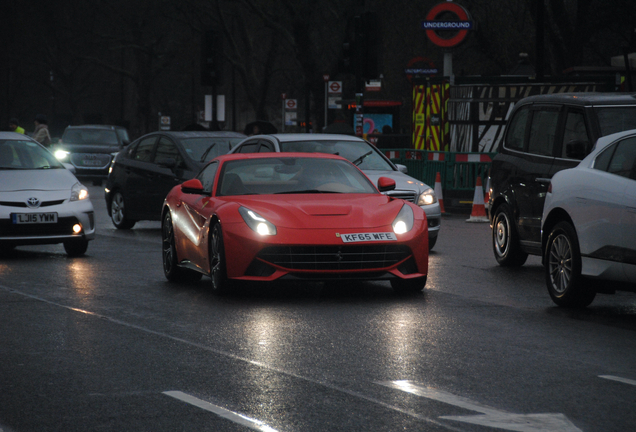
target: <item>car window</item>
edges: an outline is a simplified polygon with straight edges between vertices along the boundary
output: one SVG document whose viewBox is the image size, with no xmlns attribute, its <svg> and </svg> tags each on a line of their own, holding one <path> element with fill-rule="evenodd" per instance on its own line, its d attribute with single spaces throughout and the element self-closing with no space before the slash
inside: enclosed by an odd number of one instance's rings
<svg viewBox="0 0 636 432">
<path fill-rule="evenodd" d="M 636 106 L 619 107 L 613 106 L 615 107 L 598 107 L 594 109 L 596 113 L 601 131 L 601 136 L 609 135 L 618 132 L 634 129 L 636 129 Z"/>
<path fill-rule="evenodd" d="M 154 158 L 154 162 L 157 163 L 162 159 L 169 158 L 175 159 L 177 168 L 183 168 L 184 163 L 183 158 L 180 153 L 175 143 L 168 138 L 163 135 L 159 140 Z"/>
<path fill-rule="evenodd" d="M 266 141 L 260 141 L 260 145 L 259 150 L 260 153 L 265 153 L 274 152 L 274 149 L 273 144 Z"/>
<path fill-rule="evenodd" d="M 553 155 L 553 151 L 559 114 L 557 110 L 545 110 L 541 109 L 533 112 L 530 130 L 530 134 L 528 148 L 528 152 L 533 154 L 550 156 Z"/>
<path fill-rule="evenodd" d="M 189 157 L 196 161 L 209 161 L 220 155 L 228 153 L 232 147 L 242 140 L 244 138 L 236 137 L 208 137 L 182 138 L 180 142 Z"/>
<path fill-rule="evenodd" d="M 118 145 L 119 142 L 117 134 L 114 130 L 91 128 L 75 128 L 71 129 L 67 129 L 61 138 L 63 143 L 92 145 Z"/>
<path fill-rule="evenodd" d="M 608 171 L 609 164 L 613 154 L 616 148 L 616 144 L 610 146 L 599 154 L 594 161 L 593 168 L 603 171 Z"/>
<path fill-rule="evenodd" d="M 258 146 L 259 146 L 258 142 L 249 142 L 244 144 L 239 148 L 238 152 L 241 153 L 253 153 L 258 151 Z"/>
<path fill-rule="evenodd" d="M 520 109 L 509 123 L 508 129 L 505 140 L 505 147 L 516 150 L 522 151 L 524 148 L 524 144 L 528 117 L 530 110 L 528 109 Z"/>
<path fill-rule="evenodd" d="M 613 154 L 608 166 L 607 172 L 624 177 L 630 178 L 636 157 L 636 137 L 631 137 L 621 141 L 616 145 L 616 149 Z"/>
<path fill-rule="evenodd" d="M 0 170 L 20 170 L 39 169 L 64 168 L 64 166 L 49 152 L 36 143 L 28 140 L 0 140 Z"/>
<path fill-rule="evenodd" d="M 197 177 L 201 182 L 203 186 L 203 190 L 208 193 L 211 193 L 213 188 L 214 180 L 219 165 L 218 162 L 213 162 L 205 167 L 197 176 Z"/>
<path fill-rule="evenodd" d="M 144 162 L 152 162 L 152 153 L 156 140 L 156 136 L 146 138 L 142 139 L 133 150 L 131 153 L 131 158 L 134 160 Z"/>
<path fill-rule="evenodd" d="M 127 130 L 122 128 L 117 128 L 116 130 L 117 134 L 120 138 L 123 144 L 124 143 L 129 143 L 130 141 L 129 135 Z"/>
<path fill-rule="evenodd" d="M 584 113 L 579 111 L 568 111 L 566 118 L 562 146 L 561 157 L 565 158 L 582 160 L 590 152 L 591 148 L 588 132 L 585 122 Z"/>
<path fill-rule="evenodd" d="M 333 139 L 329 140 L 322 140 L 318 138 L 316 140 L 304 141 L 280 142 L 281 151 L 286 152 L 295 152 L 312 153 L 314 152 L 332 154 L 336 154 L 341 156 L 357 165 L 362 170 L 373 170 L 394 171 L 393 167 L 381 154 L 374 146 L 363 140 L 354 141 Z"/>
</svg>

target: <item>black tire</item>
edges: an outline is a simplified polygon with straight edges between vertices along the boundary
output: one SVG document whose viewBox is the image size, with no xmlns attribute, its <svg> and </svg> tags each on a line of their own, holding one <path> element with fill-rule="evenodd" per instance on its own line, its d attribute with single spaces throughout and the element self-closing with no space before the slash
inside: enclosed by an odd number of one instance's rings
<svg viewBox="0 0 636 432">
<path fill-rule="evenodd" d="M 423 291 L 426 285 L 427 277 L 425 276 L 420 278 L 408 279 L 391 279 L 390 283 L 392 288 L 396 294 L 414 294 Z"/>
<path fill-rule="evenodd" d="M 496 259 L 500 266 L 509 267 L 518 267 L 523 265 L 529 256 L 521 248 L 517 231 L 509 206 L 506 204 L 501 204 L 496 210 L 493 221 L 492 238 L 493 251 Z"/>
<path fill-rule="evenodd" d="M 69 257 L 76 257 L 84 255 L 87 250 L 88 246 L 88 240 L 84 239 L 74 239 L 72 240 L 68 240 L 63 243 L 65 251 Z"/>
<path fill-rule="evenodd" d="M 181 268 L 178 266 L 177 255 L 174 236 L 174 229 L 171 218 L 170 212 L 167 212 L 162 219 L 162 257 L 164 274 L 167 280 L 174 282 L 193 282 L 201 279 L 202 274 L 192 270 Z"/>
<path fill-rule="evenodd" d="M 125 209 L 125 199 L 123 195 L 120 191 L 115 191 L 111 199 L 110 208 L 110 213 L 111 219 L 115 227 L 119 229 L 131 229 L 135 225 L 136 221 L 128 219 Z"/>
<path fill-rule="evenodd" d="M 220 223 L 216 222 L 214 225 L 209 236 L 209 249 L 210 271 L 211 284 L 212 292 L 219 295 L 226 294 L 230 291 L 230 282 L 227 277 L 227 273 L 223 237 L 222 231 Z"/>
<path fill-rule="evenodd" d="M 591 304 L 595 297 L 596 292 L 590 288 L 588 283 L 581 274 L 582 267 L 580 249 L 577 234 L 573 227 L 567 222 L 558 222 L 550 233 L 546 246 L 544 261 L 546 282 L 549 294 L 553 301 L 559 306 L 573 308 L 584 308 Z"/>
</svg>

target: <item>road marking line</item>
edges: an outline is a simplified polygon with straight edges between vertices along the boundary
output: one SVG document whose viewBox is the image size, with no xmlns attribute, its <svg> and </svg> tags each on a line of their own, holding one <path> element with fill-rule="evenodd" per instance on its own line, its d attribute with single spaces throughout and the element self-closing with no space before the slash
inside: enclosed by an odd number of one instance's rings
<svg viewBox="0 0 636 432">
<path fill-rule="evenodd" d="M 448 404 L 465 409 L 482 413 L 481 415 L 440 416 L 439 418 L 443 419 L 491 427 L 498 429 L 521 432 L 560 431 L 565 432 L 582 432 L 575 425 L 571 423 L 565 415 L 559 413 L 553 414 L 549 413 L 533 414 L 518 414 L 496 409 L 447 392 L 431 388 L 406 380 L 399 381 L 375 382 L 377 384 Z"/>
<path fill-rule="evenodd" d="M 98 313 L 62 304 L 40 297 L 1 285 L 0 289 L 54 306 L 81 313 L 116 324 L 150 334 L 165 338 L 197 348 L 212 353 L 249 364 L 255 366 L 301 380 L 352 396 L 380 406 L 386 409 L 391 410 L 454 432 L 463 432 L 465 429 L 459 429 L 418 413 L 389 404 L 377 399 L 358 392 L 334 385 L 326 381 L 316 379 L 300 375 L 283 369 L 268 365 L 262 362 L 248 359 L 234 354 L 180 338 L 164 333 L 153 330 Z"/>
<path fill-rule="evenodd" d="M 625 378 L 609 375 L 599 375 L 600 378 L 602 378 L 615 381 L 620 382 L 631 385 L 636 386 L 636 380 L 633 380 Z"/>
<path fill-rule="evenodd" d="M 179 391 L 165 391 L 163 394 L 177 399 L 189 404 L 213 413 L 221 417 L 254 430 L 265 432 L 278 432 L 277 430 L 258 420 L 249 417 L 242 414 L 236 413 Z"/>
</svg>

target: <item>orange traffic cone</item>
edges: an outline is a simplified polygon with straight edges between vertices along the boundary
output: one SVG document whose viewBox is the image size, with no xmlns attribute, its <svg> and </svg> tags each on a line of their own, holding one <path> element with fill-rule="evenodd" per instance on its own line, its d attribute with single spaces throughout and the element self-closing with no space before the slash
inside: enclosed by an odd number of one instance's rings
<svg viewBox="0 0 636 432">
<path fill-rule="evenodd" d="M 484 204 L 486 209 L 489 209 L 490 189 L 490 175 L 487 180 L 486 188 L 484 198 Z"/>
<path fill-rule="evenodd" d="M 442 192 L 441 177 L 440 172 L 437 172 L 436 177 L 434 188 L 435 197 L 436 196 L 440 206 L 441 212 L 443 214 L 445 214 L 445 210 L 444 205 Z"/>
<path fill-rule="evenodd" d="M 484 198 L 484 194 L 483 190 L 481 177 L 477 177 L 475 192 L 474 195 L 472 211 L 469 219 L 465 220 L 468 222 L 489 222 L 488 218 L 485 211 Z"/>
</svg>

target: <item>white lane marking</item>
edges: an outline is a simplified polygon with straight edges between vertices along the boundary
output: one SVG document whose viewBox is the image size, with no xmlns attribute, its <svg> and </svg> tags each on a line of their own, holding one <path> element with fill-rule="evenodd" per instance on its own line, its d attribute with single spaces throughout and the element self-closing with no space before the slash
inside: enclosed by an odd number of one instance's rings
<svg viewBox="0 0 636 432">
<path fill-rule="evenodd" d="M 265 432 L 278 432 L 277 430 L 258 420 L 249 417 L 242 414 L 236 413 L 179 391 L 165 391 L 163 394 L 177 399 L 189 404 L 213 413 L 221 417 L 254 430 Z"/>
<path fill-rule="evenodd" d="M 636 386 L 636 380 L 633 380 L 625 378 L 609 375 L 601 375 L 598 377 L 602 378 L 619 382 L 631 385 Z"/>
<path fill-rule="evenodd" d="M 482 413 L 484 415 L 470 416 L 439 416 L 443 419 L 450 420 L 486 426 L 494 428 L 520 432 L 556 431 L 567 432 L 581 432 L 562 414 L 517 414 L 495 409 L 459 396 L 439 390 L 426 387 L 408 380 L 377 382 L 377 384 L 396 389 L 409 393 L 455 406 L 465 409 Z"/>
<path fill-rule="evenodd" d="M 101 314 L 65 305 L 1 285 L 0 289 L 54 306 L 81 313 L 101 319 L 109 322 L 188 345 L 202 350 L 255 366 L 314 384 L 364 400 L 382 407 L 437 426 L 455 432 L 463 432 L 463 429 L 459 429 L 412 411 L 388 404 L 380 400 L 346 388 L 339 387 L 328 382 L 307 377 L 259 362 L 238 356 L 234 354 L 180 338 L 156 331 Z"/>
</svg>

